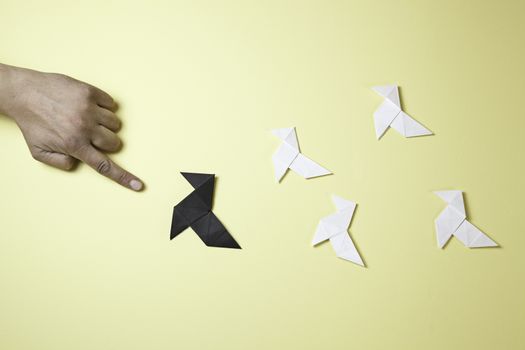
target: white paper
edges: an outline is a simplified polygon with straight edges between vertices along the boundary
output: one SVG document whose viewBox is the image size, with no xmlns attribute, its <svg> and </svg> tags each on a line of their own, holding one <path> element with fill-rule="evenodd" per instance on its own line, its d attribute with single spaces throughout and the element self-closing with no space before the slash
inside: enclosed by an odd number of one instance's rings
<svg viewBox="0 0 525 350">
<path fill-rule="evenodd" d="M 279 182 L 286 173 L 288 169 L 290 169 L 307 179 L 310 178 L 331 174 L 331 172 L 305 156 L 300 152 L 295 129 L 295 127 L 271 130 L 273 134 L 283 141 L 272 157 L 274 168 L 274 173 L 276 181 Z"/>
<path fill-rule="evenodd" d="M 398 86 L 396 85 L 389 85 L 385 86 L 379 86 L 373 87 L 373 90 L 386 99 L 383 102 L 374 113 L 374 119 L 376 136 L 379 140 L 390 126 L 402 135 L 406 137 L 411 137 L 428 135 L 432 135 L 432 132 L 414 119 L 402 111 L 400 102 Z"/>
<path fill-rule="evenodd" d="M 328 216 L 321 219 L 317 227 L 312 243 L 314 246 L 326 240 L 330 240 L 332 246 L 338 257 L 355 263 L 362 266 L 365 266 L 360 255 L 355 246 L 347 231 L 352 219 L 356 207 L 356 203 L 334 195 L 332 198 L 337 210 L 334 214 Z"/>
<path fill-rule="evenodd" d="M 433 192 L 447 203 L 447 207 L 443 210 L 435 220 L 435 225 L 438 245 L 441 249 L 447 243 L 451 236 L 455 236 L 466 246 L 470 248 L 485 247 L 494 247 L 498 245 L 485 234 L 469 222 L 466 218 L 466 214 L 462 191 L 451 190 L 453 191 L 441 191 Z"/>
</svg>

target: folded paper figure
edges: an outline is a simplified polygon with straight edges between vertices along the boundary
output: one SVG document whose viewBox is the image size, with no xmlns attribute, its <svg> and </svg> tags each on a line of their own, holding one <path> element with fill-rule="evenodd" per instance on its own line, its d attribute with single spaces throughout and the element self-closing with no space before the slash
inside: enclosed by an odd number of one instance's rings
<svg viewBox="0 0 525 350">
<path fill-rule="evenodd" d="M 466 220 L 466 214 L 462 191 L 450 190 L 452 191 L 439 191 L 433 192 L 448 204 L 446 208 L 442 211 L 435 221 L 435 225 L 437 236 L 438 247 L 443 248 L 453 234 L 456 237 L 466 246 L 470 248 L 485 247 L 494 247 L 498 245 L 476 227 Z"/>
<path fill-rule="evenodd" d="M 283 141 L 272 157 L 274 168 L 275 180 L 279 183 L 289 168 L 306 179 L 331 174 L 331 172 L 305 156 L 300 152 L 295 129 L 295 127 L 271 130 L 273 134 Z"/>
<path fill-rule="evenodd" d="M 207 246 L 230 248 L 241 248 L 235 240 L 230 234 L 211 210 L 214 188 L 215 174 L 188 173 L 182 172 L 182 176 L 196 189 L 174 207 L 172 221 L 170 239 L 174 238 L 190 226 Z"/>
<path fill-rule="evenodd" d="M 432 132 L 426 128 L 414 119 L 402 111 L 400 101 L 398 87 L 397 85 L 389 85 L 385 86 L 379 86 L 373 87 L 373 90 L 386 99 L 383 102 L 374 113 L 374 120 L 377 139 L 380 139 L 389 127 L 392 127 L 402 135 L 406 137 L 422 136 L 427 135 L 432 135 Z"/>
<path fill-rule="evenodd" d="M 321 219 L 317 227 L 312 243 L 314 246 L 324 241 L 329 239 L 332 246 L 335 252 L 338 257 L 355 263 L 362 266 L 365 266 L 354 244 L 347 231 L 352 219 L 357 204 L 353 202 L 334 195 L 332 198 L 337 210 L 334 214 L 328 216 Z"/>
</svg>

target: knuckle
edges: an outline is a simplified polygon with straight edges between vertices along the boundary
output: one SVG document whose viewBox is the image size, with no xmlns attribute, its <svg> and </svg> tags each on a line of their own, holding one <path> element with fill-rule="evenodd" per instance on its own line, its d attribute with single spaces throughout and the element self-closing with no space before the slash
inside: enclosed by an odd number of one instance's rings
<svg viewBox="0 0 525 350">
<path fill-rule="evenodd" d="M 114 140 L 111 148 L 115 151 L 119 149 L 120 149 L 120 148 L 122 144 L 121 140 L 119 138 L 115 138 Z"/>
<path fill-rule="evenodd" d="M 85 98 L 83 98 L 78 102 L 77 109 L 79 115 L 83 116 L 91 113 L 92 104 L 89 99 Z"/>
<path fill-rule="evenodd" d="M 78 135 L 86 135 L 93 126 L 93 121 L 91 115 L 89 111 L 89 107 L 83 106 L 79 106 L 79 108 L 71 122 L 72 133 Z"/>
<path fill-rule="evenodd" d="M 85 95 L 88 101 L 95 101 L 97 97 L 98 93 L 96 88 L 90 85 L 86 85 L 85 88 Z"/>
<path fill-rule="evenodd" d="M 82 146 L 83 140 L 77 136 L 75 135 L 69 135 L 64 138 L 64 145 L 67 150 L 71 152 L 75 152 L 76 151 Z"/>
<path fill-rule="evenodd" d="M 89 111 L 92 105 L 95 98 L 96 93 L 94 88 L 84 83 L 80 83 L 75 89 L 75 93 L 77 102 L 77 106 L 76 108 L 79 113 L 85 113 Z"/>
<path fill-rule="evenodd" d="M 105 159 L 103 160 L 98 162 L 96 166 L 96 171 L 101 174 L 104 175 L 108 175 L 111 169 L 111 164 L 109 160 Z"/>
<path fill-rule="evenodd" d="M 87 84 L 83 83 L 82 82 L 79 86 L 79 93 L 82 97 L 89 98 L 93 96 L 94 95 L 94 91 L 93 87 Z"/>
<path fill-rule="evenodd" d="M 82 96 L 78 98 L 76 104 L 74 108 L 74 115 L 78 118 L 76 118 L 78 122 L 84 122 L 89 119 L 93 117 L 93 115 L 95 112 L 94 108 L 94 104 L 89 98 Z"/>
<path fill-rule="evenodd" d="M 128 179 L 128 174 L 124 171 L 123 171 L 118 175 L 117 180 L 120 184 L 127 184 L 129 182 Z"/>
</svg>

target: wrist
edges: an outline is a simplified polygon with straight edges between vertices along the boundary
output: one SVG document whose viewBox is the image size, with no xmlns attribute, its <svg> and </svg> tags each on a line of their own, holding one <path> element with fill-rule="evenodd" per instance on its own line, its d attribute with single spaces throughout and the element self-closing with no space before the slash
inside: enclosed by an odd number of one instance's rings
<svg viewBox="0 0 525 350">
<path fill-rule="evenodd" d="M 13 72 L 15 68 L 11 66 L 5 65 L 0 63 L 0 114 L 7 115 L 5 116 L 12 117 L 10 114 L 11 107 L 16 97 L 16 93 L 13 87 Z"/>
</svg>

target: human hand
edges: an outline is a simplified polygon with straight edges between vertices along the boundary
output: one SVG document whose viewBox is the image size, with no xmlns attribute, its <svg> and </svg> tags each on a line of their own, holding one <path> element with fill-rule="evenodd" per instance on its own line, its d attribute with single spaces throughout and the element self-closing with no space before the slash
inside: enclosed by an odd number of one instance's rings
<svg viewBox="0 0 525 350">
<path fill-rule="evenodd" d="M 101 174 L 126 187 L 139 192 L 143 187 L 142 181 L 113 162 L 105 153 L 118 151 L 122 143 L 117 135 L 121 122 L 115 114 L 117 106 L 111 96 L 95 87 L 61 74 L 45 73 L 0 64 L 0 112 L 14 119 L 21 130 L 32 155 L 36 160 L 64 170 L 71 170 L 79 160 L 87 164 Z"/>
</svg>

